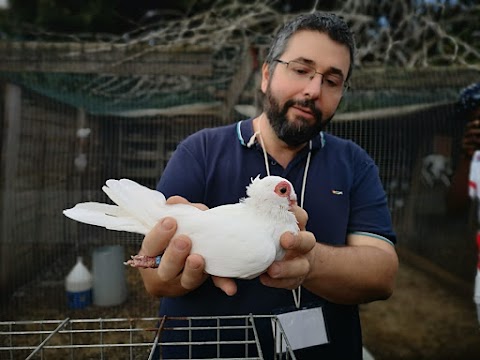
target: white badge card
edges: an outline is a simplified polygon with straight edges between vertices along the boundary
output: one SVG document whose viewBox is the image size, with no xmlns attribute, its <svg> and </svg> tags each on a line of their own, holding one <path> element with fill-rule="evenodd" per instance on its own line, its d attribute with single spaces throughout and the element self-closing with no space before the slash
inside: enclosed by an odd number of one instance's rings
<svg viewBox="0 0 480 360">
<path fill-rule="evenodd" d="M 295 350 L 329 343 L 322 306 L 306 309 L 277 314 L 278 321 L 280 323 L 291 349 Z M 286 352 L 287 344 L 282 336 L 276 336 L 276 352 L 279 353 Z M 274 329 L 276 335 L 281 334 L 278 323 L 275 322 Z"/>
</svg>

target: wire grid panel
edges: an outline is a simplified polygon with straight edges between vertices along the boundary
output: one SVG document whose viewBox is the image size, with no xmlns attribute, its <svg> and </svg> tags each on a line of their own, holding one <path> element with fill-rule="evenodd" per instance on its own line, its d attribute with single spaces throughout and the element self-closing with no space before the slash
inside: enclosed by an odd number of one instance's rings
<svg viewBox="0 0 480 360">
<path fill-rule="evenodd" d="M 244 316 L 201 317 L 171 317 L 88 319 L 41 320 L 0 322 L 0 359 L 120 359 L 160 359 L 170 350 L 175 350 L 175 358 L 194 359 L 197 351 L 201 351 L 203 359 L 205 352 L 213 359 L 264 359 L 257 332 L 257 322 L 262 321 L 269 321 L 274 329 L 274 344 L 283 343 L 281 353 L 274 353 L 274 358 L 279 360 L 295 358 L 278 319 L 274 316 L 248 315 Z"/>
</svg>

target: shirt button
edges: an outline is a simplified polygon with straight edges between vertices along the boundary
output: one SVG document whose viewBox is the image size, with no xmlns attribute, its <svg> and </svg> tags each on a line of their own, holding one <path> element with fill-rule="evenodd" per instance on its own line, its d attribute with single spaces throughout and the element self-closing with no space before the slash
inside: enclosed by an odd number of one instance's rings
<svg viewBox="0 0 480 360">
<path fill-rule="evenodd" d="M 278 163 L 276 161 L 272 160 L 271 163 L 272 166 L 274 166 Z"/>
</svg>

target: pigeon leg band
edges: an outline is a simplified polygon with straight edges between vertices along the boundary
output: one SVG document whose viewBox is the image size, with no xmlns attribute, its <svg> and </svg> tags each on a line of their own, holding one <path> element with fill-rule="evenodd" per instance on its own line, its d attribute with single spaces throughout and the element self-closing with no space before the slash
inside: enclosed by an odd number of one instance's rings
<svg viewBox="0 0 480 360">
<path fill-rule="evenodd" d="M 159 266 L 161 259 L 161 255 L 156 256 L 136 255 L 132 255 L 130 260 L 129 260 L 123 263 L 126 265 L 130 265 L 131 267 L 142 268 L 156 268 Z"/>
</svg>

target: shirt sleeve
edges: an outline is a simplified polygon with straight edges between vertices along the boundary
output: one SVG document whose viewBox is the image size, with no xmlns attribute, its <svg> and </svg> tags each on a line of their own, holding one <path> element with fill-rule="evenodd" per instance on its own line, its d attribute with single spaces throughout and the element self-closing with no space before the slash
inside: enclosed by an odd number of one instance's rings
<svg viewBox="0 0 480 360">
<path fill-rule="evenodd" d="M 396 243 L 396 236 L 393 230 L 391 218 L 387 203 L 387 197 L 379 176 L 378 167 L 367 153 L 362 151 L 354 162 L 355 176 L 353 180 L 352 189 L 350 196 L 350 218 L 348 228 L 348 233 L 355 233 L 370 234 L 374 237 L 386 240 L 392 243 Z"/>
</svg>

